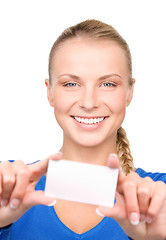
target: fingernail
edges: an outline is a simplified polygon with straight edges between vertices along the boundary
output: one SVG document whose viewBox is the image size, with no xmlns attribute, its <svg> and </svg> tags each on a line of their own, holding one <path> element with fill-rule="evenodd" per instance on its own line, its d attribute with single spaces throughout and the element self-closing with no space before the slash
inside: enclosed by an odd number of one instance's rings
<svg viewBox="0 0 166 240">
<path fill-rule="evenodd" d="M 10 203 L 10 208 L 13 209 L 17 209 L 18 208 L 20 204 L 20 200 L 16 199 L 12 199 Z"/>
<path fill-rule="evenodd" d="M 152 222 L 152 218 L 150 217 L 145 217 L 145 221 L 149 224 Z"/>
<path fill-rule="evenodd" d="M 112 157 L 113 156 L 117 158 L 118 158 L 117 154 L 113 153 L 112 153 L 108 156 Z"/>
<path fill-rule="evenodd" d="M 56 204 L 56 200 L 55 200 L 49 204 L 47 205 L 50 206 L 54 206 Z"/>
<path fill-rule="evenodd" d="M 96 209 L 97 216 L 98 215 L 103 217 L 105 216 L 101 213 L 100 213 L 99 209 Z"/>
<path fill-rule="evenodd" d="M 8 200 L 4 199 L 2 200 L 1 201 L 1 207 L 6 207 L 8 204 Z"/>
<path fill-rule="evenodd" d="M 131 212 L 129 219 L 130 219 L 130 223 L 133 225 L 138 225 L 139 223 L 139 217 L 138 213 L 134 212 L 132 214 Z"/>
</svg>

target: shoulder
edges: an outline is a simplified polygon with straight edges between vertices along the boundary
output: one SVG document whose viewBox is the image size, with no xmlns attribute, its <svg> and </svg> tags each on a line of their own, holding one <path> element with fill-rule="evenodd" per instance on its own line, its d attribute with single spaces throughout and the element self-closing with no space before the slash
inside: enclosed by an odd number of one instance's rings
<svg viewBox="0 0 166 240">
<path fill-rule="evenodd" d="M 156 172 L 155 173 L 151 172 L 147 172 L 141 168 L 138 168 L 137 167 L 136 172 L 139 176 L 143 178 L 145 177 L 149 177 L 153 179 L 155 181 L 164 181 L 162 182 L 166 183 L 166 173 L 162 173 Z"/>
</svg>

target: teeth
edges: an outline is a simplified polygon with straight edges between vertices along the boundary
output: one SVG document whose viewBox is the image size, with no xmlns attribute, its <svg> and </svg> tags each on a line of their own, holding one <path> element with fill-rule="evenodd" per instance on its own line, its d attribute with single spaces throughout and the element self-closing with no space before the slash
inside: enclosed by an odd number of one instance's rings
<svg viewBox="0 0 166 240">
<path fill-rule="evenodd" d="M 89 124 L 93 124 L 102 122 L 104 119 L 104 117 L 98 118 L 86 118 L 74 117 L 75 120 L 81 123 Z"/>
<path fill-rule="evenodd" d="M 89 124 L 93 124 L 93 119 L 91 119 L 93 118 L 89 119 Z"/>
</svg>

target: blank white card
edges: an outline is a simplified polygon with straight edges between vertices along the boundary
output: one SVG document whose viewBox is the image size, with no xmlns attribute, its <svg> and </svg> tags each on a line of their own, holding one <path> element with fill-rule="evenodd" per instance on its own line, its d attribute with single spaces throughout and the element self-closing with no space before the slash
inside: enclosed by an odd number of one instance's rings
<svg viewBox="0 0 166 240">
<path fill-rule="evenodd" d="M 66 160 L 50 160 L 49 163 L 47 174 L 45 193 L 48 196 L 54 197 L 56 199 L 61 199 L 80 202 L 104 206 L 112 207 L 114 204 L 115 194 L 117 182 L 118 174 L 118 169 L 114 169 L 104 166 L 77 162 Z"/>
</svg>

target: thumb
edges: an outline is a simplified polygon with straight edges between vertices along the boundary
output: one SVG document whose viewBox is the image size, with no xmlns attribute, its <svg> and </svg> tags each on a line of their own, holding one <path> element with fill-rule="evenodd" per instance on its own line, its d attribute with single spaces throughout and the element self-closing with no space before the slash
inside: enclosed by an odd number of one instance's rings
<svg viewBox="0 0 166 240">
<path fill-rule="evenodd" d="M 49 160 L 57 160 L 61 159 L 62 155 L 62 154 L 63 153 L 59 152 L 53 155 L 51 155 L 47 158 L 41 161 L 39 161 L 33 164 L 28 165 L 31 175 L 31 179 L 32 181 L 36 179 L 39 179 L 42 175 L 46 173 L 47 171 Z"/>
<path fill-rule="evenodd" d="M 117 185 L 117 189 L 119 189 L 119 187 L 123 181 L 125 177 L 125 176 L 122 169 L 120 165 L 120 161 L 117 155 L 113 153 L 114 154 L 110 154 L 107 160 L 107 166 L 111 168 L 117 168 L 119 169 L 118 178 Z"/>
<path fill-rule="evenodd" d="M 56 200 L 54 198 L 46 196 L 44 192 L 45 191 L 33 191 L 28 193 L 27 193 L 23 201 L 23 204 L 28 208 L 30 208 L 36 205 L 40 205 L 53 206 L 56 202 Z"/>
<path fill-rule="evenodd" d="M 107 161 L 107 163 L 108 167 L 113 168 L 119 168 L 120 164 L 119 160 L 117 155 L 113 153 L 111 153 L 108 158 Z"/>
<path fill-rule="evenodd" d="M 111 207 L 106 207 L 100 206 L 96 209 L 96 213 L 101 216 L 106 216 L 112 218 L 118 222 L 119 223 L 124 220 L 126 216 L 126 212 L 124 208 L 117 204 L 115 204 L 114 207 L 110 208 Z"/>
</svg>

